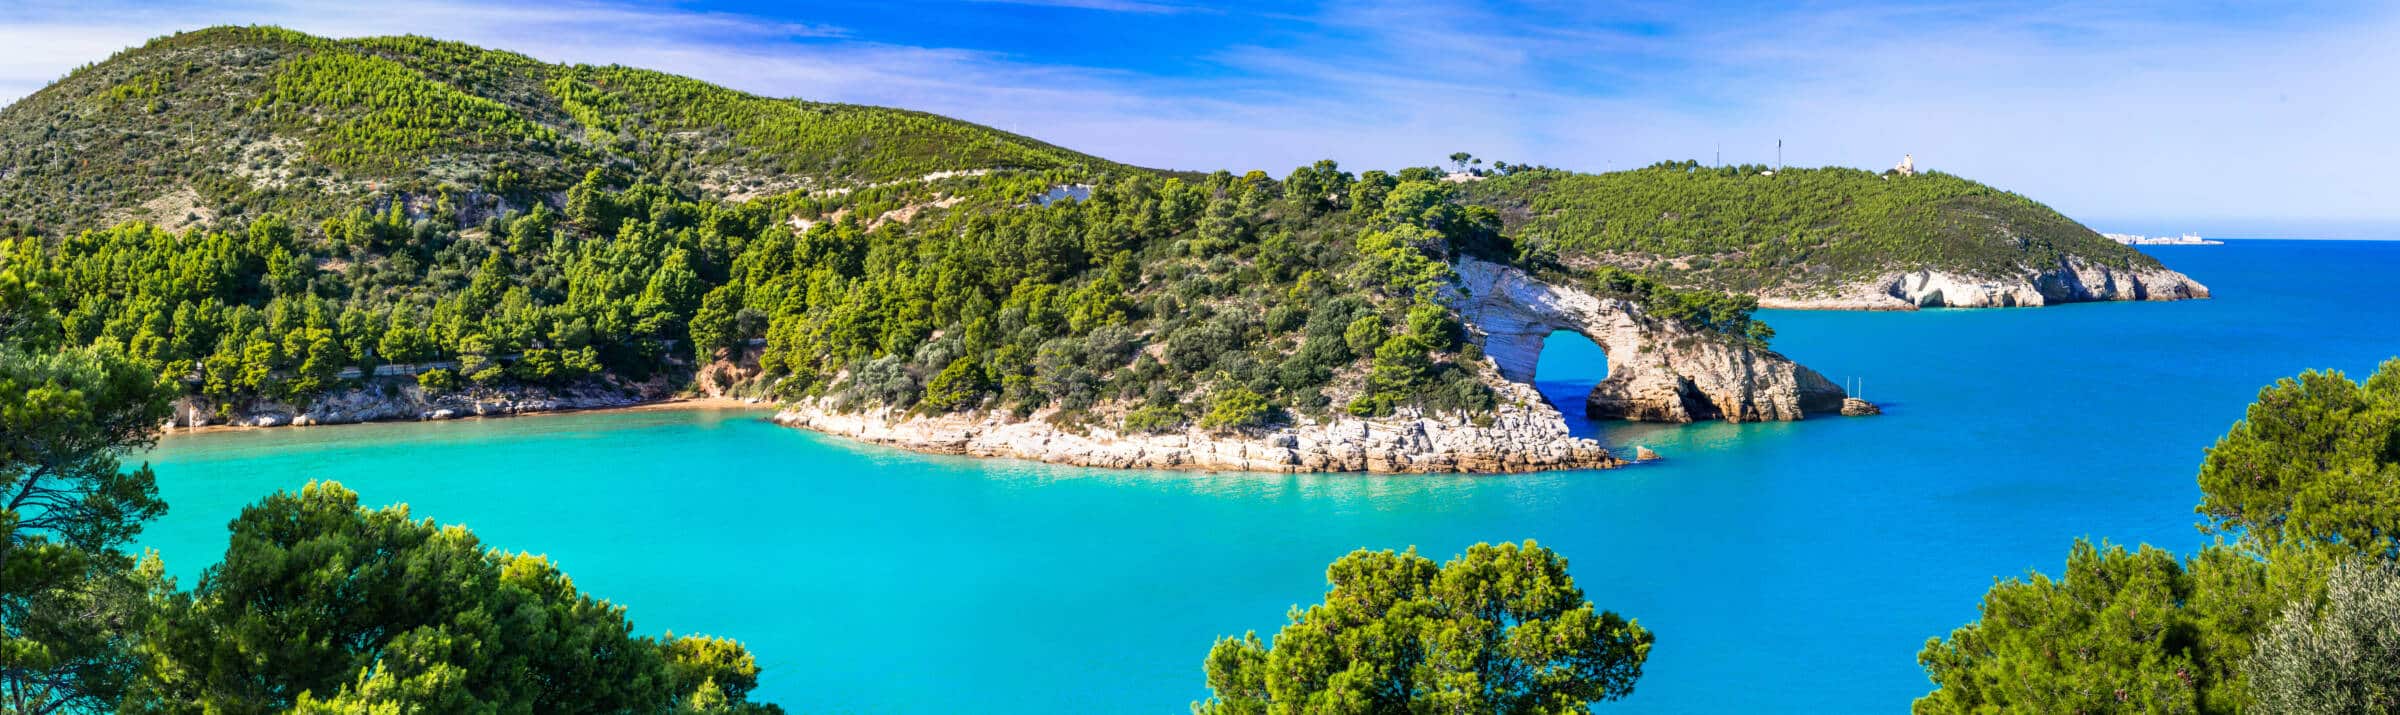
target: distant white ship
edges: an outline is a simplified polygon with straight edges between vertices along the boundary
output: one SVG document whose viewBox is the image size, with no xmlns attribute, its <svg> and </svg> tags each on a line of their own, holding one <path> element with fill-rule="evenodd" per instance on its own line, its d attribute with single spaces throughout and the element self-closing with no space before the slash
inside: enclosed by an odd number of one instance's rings
<svg viewBox="0 0 2400 715">
<path fill-rule="evenodd" d="M 2187 233 L 2177 237 L 2169 237 L 2165 236 L 2153 237 L 2136 234 L 2104 233 L 2103 236 L 2124 245 L 2223 245 L 2222 241 L 2206 239 L 2196 234 Z"/>
</svg>

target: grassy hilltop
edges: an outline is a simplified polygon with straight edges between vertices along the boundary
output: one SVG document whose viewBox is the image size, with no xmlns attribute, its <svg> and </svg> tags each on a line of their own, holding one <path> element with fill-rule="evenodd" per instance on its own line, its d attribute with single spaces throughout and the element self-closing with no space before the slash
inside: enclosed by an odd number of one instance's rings
<svg viewBox="0 0 2400 715">
<path fill-rule="evenodd" d="M 335 40 L 267 27 L 218 27 L 164 37 L 82 69 L 0 111 L 0 216 L 24 226 L 71 230 L 131 218 L 175 225 L 213 216 L 338 213 L 379 194 L 461 188 L 525 198 L 562 191 L 592 169 L 607 168 L 708 196 L 754 196 L 803 187 L 872 183 L 947 171 L 1107 166 L 1107 162 L 1034 140 L 958 120 L 898 109 L 760 97 L 677 76 L 626 67 L 546 64 L 521 55 L 413 36 Z"/>
</svg>

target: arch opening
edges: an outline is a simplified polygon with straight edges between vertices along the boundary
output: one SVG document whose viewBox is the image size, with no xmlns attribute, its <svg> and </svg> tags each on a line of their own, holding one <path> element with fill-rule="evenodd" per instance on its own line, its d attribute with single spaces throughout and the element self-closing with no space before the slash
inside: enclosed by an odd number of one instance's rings
<svg viewBox="0 0 2400 715">
<path fill-rule="evenodd" d="M 1590 338 L 1576 331 L 1560 329 L 1543 336 L 1537 347 L 1538 355 L 1532 383 L 1545 400 L 1561 413 L 1572 436 L 1600 440 L 1603 432 L 1601 425 L 1588 417 L 1585 408 L 1586 400 L 1596 385 L 1609 375 L 1609 365 L 1607 352 Z"/>
<path fill-rule="evenodd" d="M 1459 260 L 1463 317 L 1483 338 L 1483 348 L 1504 379 L 1529 386 L 1570 420 L 1596 413 L 1612 420 L 1679 423 L 1718 419 L 1732 421 L 1795 420 L 1830 396 L 1838 407 L 1840 389 L 1822 377 L 1771 351 L 1739 341 L 1709 338 L 1676 321 L 1646 318 L 1638 305 L 1626 298 L 1602 299 L 1579 290 L 1550 284 L 1510 267 L 1467 258 Z M 1561 369 L 1579 373 L 1544 375 L 1540 365 L 1562 360 Z M 1570 348 L 1555 358 L 1545 348 L 1553 336 Z M 1570 381 L 1592 389 L 1582 396 L 1569 397 Z M 1580 423 L 1585 431 L 1593 429 L 1588 420 Z"/>
</svg>

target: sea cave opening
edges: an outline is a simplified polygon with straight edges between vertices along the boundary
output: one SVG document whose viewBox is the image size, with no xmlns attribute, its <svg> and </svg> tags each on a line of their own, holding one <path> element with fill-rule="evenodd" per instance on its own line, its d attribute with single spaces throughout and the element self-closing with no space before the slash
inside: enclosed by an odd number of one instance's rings
<svg viewBox="0 0 2400 715">
<path fill-rule="evenodd" d="M 1586 416 L 1586 401 L 1593 388 L 1608 375 L 1608 359 L 1605 350 L 1587 336 L 1572 330 L 1557 330 L 1548 335 L 1542 342 L 1535 369 L 1534 386 L 1563 415 L 1571 433 L 1579 437 L 1601 440 L 1601 427 Z"/>
</svg>

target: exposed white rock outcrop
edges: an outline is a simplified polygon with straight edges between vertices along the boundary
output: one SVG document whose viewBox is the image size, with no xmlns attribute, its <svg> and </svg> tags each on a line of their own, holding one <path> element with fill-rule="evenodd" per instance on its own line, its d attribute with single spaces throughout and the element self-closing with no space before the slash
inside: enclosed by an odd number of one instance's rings
<svg viewBox="0 0 2400 715">
<path fill-rule="evenodd" d="M 821 400 L 789 405 L 774 418 L 776 422 L 876 444 L 937 453 L 1014 458 L 1070 465 L 1135 469 L 1182 469 L 1277 472 L 1484 473 L 1617 467 L 1624 463 L 1596 442 L 1572 436 L 1560 414 L 1527 385 L 1501 382 L 1493 385 L 1502 405 L 1484 422 L 1457 415 L 1427 415 L 1406 411 L 1394 417 L 1371 420 L 1350 418 L 1299 424 L 1263 432 L 1218 434 L 1200 430 L 1163 434 L 1132 434 L 1097 428 L 1074 432 L 1049 423 L 1043 413 L 1017 421 L 989 412 L 926 417 L 887 410 L 844 412 Z"/>
<path fill-rule="evenodd" d="M 2057 265 L 2001 277 L 1971 277 L 1949 272 L 1926 270 L 1889 273 L 1874 280 L 1847 285 L 1824 294 L 1771 293 L 1760 298 L 1761 307 L 1789 309 L 1900 310 L 1941 307 L 1967 308 L 2044 306 L 2080 302 L 2113 301 L 2163 301 L 2208 298 L 2210 289 L 2185 275 L 2163 267 L 2119 269 L 2071 257 Z"/>
<path fill-rule="evenodd" d="M 1631 300 L 1598 297 L 1582 291 L 1549 284 L 1513 267 L 1467 258 L 1457 264 L 1464 296 L 1459 308 L 1470 328 L 1484 335 L 1484 350 L 1507 379 L 1530 384 L 1544 343 L 1551 333 L 1565 329 L 1589 337 L 1607 353 L 1608 375 L 1592 392 L 1585 407 L 1592 418 L 1671 422 L 1723 419 L 1736 422 L 1802 419 L 1806 413 L 1837 411 L 1845 395 L 1841 388 L 1819 374 L 1772 351 L 1717 335 L 1702 334 L 1647 315 Z"/>
</svg>

